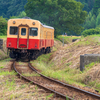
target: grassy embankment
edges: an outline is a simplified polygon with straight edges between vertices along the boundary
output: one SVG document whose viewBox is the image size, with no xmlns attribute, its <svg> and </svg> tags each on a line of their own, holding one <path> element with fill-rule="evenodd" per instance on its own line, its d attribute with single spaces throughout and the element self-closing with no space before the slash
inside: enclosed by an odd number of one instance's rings
<svg viewBox="0 0 100 100">
<path fill-rule="evenodd" d="M 7 36 L 0 36 L 0 39 L 3 39 L 3 50 L 0 49 L 0 60 L 8 58 L 7 54 L 6 41 Z"/>
<path fill-rule="evenodd" d="M 6 39 L 8 37 L 6 36 L 0 36 L 0 39 Z"/>
<path fill-rule="evenodd" d="M 13 93 L 12 92 L 15 88 L 15 84 L 14 77 L 13 76 L 17 74 L 13 71 L 11 72 L 3 70 L 8 63 L 9 61 L 9 59 L 4 59 L 6 60 L 1 60 L 0 63 L 0 89 L 1 87 L 0 96 L 1 100 L 5 100 L 4 99 L 6 95 L 8 98 L 8 99 L 12 99 L 12 94 L 10 94 L 8 93 Z M 7 96 L 9 95 L 9 97 Z M 12 78 L 11 79 L 11 77 L 12 77 Z M 8 91 L 9 91 L 10 92 L 8 92 Z"/>
<path fill-rule="evenodd" d="M 61 35 L 57 36 L 57 39 L 61 41 L 62 43 L 64 38 L 64 43 L 67 44 L 72 42 L 72 39 L 81 39 L 81 36 L 76 36 L 78 37 L 74 36 L 63 36 Z"/>
<path fill-rule="evenodd" d="M 73 45 L 69 45 L 64 47 L 60 47 L 54 46 L 55 50 L 54 48 L 53 51 L 51 53 L 42 55 L 35 60 L 30 62 L 39 69 L 42 70 L 42 73 L 47 76 L 55 78 L 65 82 L 69 84 L 75 84 L 73 85 L 78 86 L 76 85 L 84 87 L 86 86 L 91 87 L 100 91 L 100 79 L 98 78 L 100 73 L 100 67 L 98 67 L 100 64 L 98 63 L 92 63 L 86 66 L 85 65 L 85 69 L 82 73 L 80 70 L 79 65 L 79 59 L 80 55 L 79 54 L 75 55 L 77 52 L 82 52 L 82 54 L 87 53 L 92 53 L 99 52 L 100 50 L 99 48 L 100 44 L 100 35 L 93 35 L 85 38 L 83 37 L 78 41 L 74 43 L 71 44 Z M 65 43 L 70 43 L 72 39 L 72 37 L 65 37 L 63 38 L 67 41 L 68 39 L 68 42 Z M 74 63 L 76 62 L 78 61 L 78 63 L 75 68 L 71 66 L 74 66 Z M 86 48 L 85 49 L 84 51 L 80 51 L 84 49 L 82 48 Z M 72 60 L 69 61 L 70 57 Z M 62 55 L 66 55 L 64 56 L 62 58 Z M 68 52 L 65 51 L 69 50 L 68 51 Z M 64 53 L 59 53 L 62 52 L 63 52 Z M 60 38 L 62 38 L 61 36 Z M 78 38 L 80 38 L 79 36 Z M 76 49 L 76 53 L 75 51 Z M 75 62 L 73 61 L 75 60 Z M 61 50 L 62 48 L 62 51 Z M 76 56 L 73 56 L 74 55 Z M 59 59 L 61 60 L 58 60 Z"/>
<path fill-rule="evenodd" d="M 73 60 L 68 62 L 67 60 L 73 55 L 74 49 L 77 50 L 78 47 L 80 51 L 83 47 L 88 48 L 86 47 L 91 46 L 90 50 L 95 49 L 100 46 L 100 40 L 99 42 L 100 36 L 100 35 L 95 35 L 84 38 L 82 36 L 81 41 L 76 42 L 71 45 L 70 45 L 63 47 L 62 48 L 62 44 L 59 40 L 55 39 L 55 44 L 51 53 L 45 55 L 41 55 L 41 56 L 36 59 L 38 60 L 32 61 L 32 63 L 33 65 L 37 67 L 37 68 L 42 70 L 42 73 L 46 75 L 47 76 L 55 78 L 68 83 L 82 86 L 87 86 L 92 87 L 99 90 L 100 92 L 100 81 L 99 77 L 100 71 L 99 72 L 100 66 L 99 68 L 100 64 L 98 63 L 92 63 L 86 66 L 85 70 L 82 72 L 80 72 L 78 64 L 75 68 L 70 67 L 73 66 Z M 7 71 L 5 71 L 6 68 L 10 68 L 7 66 L 11 66 L 9 64 L 9 60 L 11 59 L 7 59 L 5 60 L 1 60 L 0 63 L 0 89 L 1 87 L 0 96 L 1 100 L 12 99 L 16 99 L 14 98 L 20 99 L 31 98 L 32 100 L 32 96 L 34 99 L 35 97 L 37 98 L 41 97 L 39 96 L 40 92 L 38 94 L 38 87 L 36 86 L 30 86 L 30 82 L 29 84 L 27 83 L 19 82 L 19 81 L 16 77 L 16 73 L 12 71 L 11 72 Z M 57 58 L 58 56 L 56 55 L 59 55 L 60 56 L 59 60 L 60 58 L 59 64 Z M 44 97 L 46 97 L 47 98 L 51 97 L 51 93 L 50 95 Z M 63 50 L 65 51 L 61 54 L 60 55 L 61 50 Z M 68 38 L 72 39 L 73 38 L 69 37 Z M 70 51 L 66 52 L 64 52 L 68 50 Z M 68 54 L 67 57 L 65 54 Z M 62 55 L 65 55 L 65 56 L 62 57 Z M 98 50 L 99 51 L 100 51 L 99 47 Z M 91 53 L 94 51 L 90 51 Z M 43 94 L 43 93 L 44 92 L 40 93 Z M 67 37 L 66 39 L 67 42 Z M 43 97 L 45 96 L 41 96 Z M 84 55 L 84 52 L 83 53 Z M 76 60 L 76 57 L 75 58 Z M 56 63 L 58 64 L 55 64 Z M 33 88 L 30 88 L 31 87 Z"/>
<path fill-rule="evenodd" d="M 41 100 L 43 99 L 47 100 L 51 98 L 52 98 L 52 95 L 54 94 L 48 93 L 46 93 L 45 90 L 38 88 L 38 86 L 36 85 L 34 85 L 21 79 L 16 76 L 17 74 L 16 72 L 12 71 L 11 70 L 11 63 L 9 57 L 8 59 L 2 60 L 0 62 L 0 100 L 22 100 L 26 99 L 26 98 L 30 100 L 30 99 L 34 100 L 35 99 Z M 27 76 L 29 75 L 30 77 L 30 74 L 24 74 Z M 23 64 L 21 61 L 21 65 Z M 34 76 L 33 74 L 32 76 Z"/>
</svg>

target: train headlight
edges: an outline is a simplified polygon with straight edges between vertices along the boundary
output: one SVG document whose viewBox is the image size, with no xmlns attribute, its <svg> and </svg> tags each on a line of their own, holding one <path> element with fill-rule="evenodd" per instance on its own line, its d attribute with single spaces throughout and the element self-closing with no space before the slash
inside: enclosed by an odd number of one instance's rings
<svg viewBox="0 0 100 100">
<path fill-rule="evenodd" d="M 11 42 L 9 42 L 8 44 L 9 48 L 11 46 Z"/>
<path fill-rule="evenodd" d="M 15 21 L 13 21 L 13 24 L 15 24 Z"/>
<path fill-rule="evenodd" d="M 31 24 L 35 25 L 35 22 L 34 22 Z"/>
<path fill-rule="evenodd" d="M 35 42 L 35 47 L 37 47 L 37 44 Z"/>
</svg>

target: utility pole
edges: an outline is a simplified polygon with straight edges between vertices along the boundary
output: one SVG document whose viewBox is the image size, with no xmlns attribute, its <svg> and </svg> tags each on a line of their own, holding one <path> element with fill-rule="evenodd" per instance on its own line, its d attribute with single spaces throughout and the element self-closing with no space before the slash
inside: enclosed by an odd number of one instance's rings
<svg viewBox="0 0 100 100">
<path fill-rule="evenodd" d="M 64 32 L 62 36 L 63 36 L 63 47 L 64 45 Z"/>
<path fill-rule="evenodd" d="M 4 50 L 3 49 L 3 39 L 0 39 L 0 49 Z"/>
</svg>

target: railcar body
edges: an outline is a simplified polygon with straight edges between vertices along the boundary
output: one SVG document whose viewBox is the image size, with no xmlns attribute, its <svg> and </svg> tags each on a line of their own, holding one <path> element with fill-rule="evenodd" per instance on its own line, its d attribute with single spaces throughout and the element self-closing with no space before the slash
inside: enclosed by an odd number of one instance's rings
<svg viewBox="0 0 100 100">
<path fill-rule="evenodd" d="M 40 21 L 31 19 L 23 18 L 21 19 L 12 19 L 8 20 L 7 37 L 7 47 L 10 53 L 10 57 L 13 58 L 24 58 L 28 57 L 29 59 L 33 59 L 37 57 L 39 54 L 44 53 L 49 53 L 51 48 L 54 44 L 54 29 L 53 27 L 42 24 Z"/>
</svg>

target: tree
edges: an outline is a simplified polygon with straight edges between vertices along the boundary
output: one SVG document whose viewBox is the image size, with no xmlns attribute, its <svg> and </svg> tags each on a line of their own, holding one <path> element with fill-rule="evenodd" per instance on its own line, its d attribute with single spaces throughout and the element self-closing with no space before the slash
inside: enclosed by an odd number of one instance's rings
<svg viewBox="0 0 100 100">
<path fill-rule="evenodd" d="M 7 12 L 8 8 L 10 5 L 9 0 L 0 0 L 0 16 L 6 17 Z"/>
<path fill-rule="evenodd" d="M 100 0 L 95 0 L 94 6 L 93 9 L 93 13 L 97 16 L 98 9 L 100 8 Z"/>
<path fill-rule="evenodd" d="M 85 37 L 89 35 L 98 34 L 100 34 L 100 29 L 99 28 L 93 29 L 95 28 L 90 28 L 92 29 L 85 30 L 80 34 L 83 35 Z"/>
<path fill-rule="evenodd" d="M 20 12 L 24 11 L 24 6 L 27 2 L 27 0 L 0 0 L 0 16 L 2 16 L 8 18 L 11 16 L 17 16 L 21 13 Z"/>
<path fill-rule="evenodd" d="M 0 35 L 6 35 L 7 29 L 7 23 L 6 19 L 1 16 L 0 19 Z"/>
<path fill-rule="evenodd" d="M 91 19 L 91 28 L 95 28 L 96 26 L 96 16 L 94 14 Z"/>
<path fill-rule="evenodd" d="M 10 19 L 18 18 L 22 18 L 26 16 L 26 13 L 23 11 L 21 12 L 20 13 L 18 16 L 10 16 Z"/>
<path fill-rule="evenodd" d="M 28 0 L 27 4 L 25 6 L 25 11 L 28 16 L 34 19 L 40 20 L 41 22 L 54 27 L 55 29 L 56 35 L 61 32 L 65 32 L 72 31 L 78 34 L 80 34 L 80 33 L 83 28 L 81 25 L 81 24 L 85 22 L 84 21 L 86 17 L 87 13 L 86 11 L 82 11 L 83 5 L 79 2 L 77 2 L 73 0 Z"/>
<path fill-rule="evenodd" d="M 95 28 L 96 26 L 96 21 L 97 17 L 93 14 L 92 15 L 93 11 L 89 12 L 89 13 L 86 19 L 84 24 L 83 25 L 84 29 L 86 29 Z"/>
<path fill-rule="evenodd" d="M 8 7 L 7 16 L 15 16 L 20 14 L 20 12 L 24 10 L 24 6 L 27 2 L 27 0 L 11 0 L 10 2 L 10 6 Z"/>
<path fill-rule="evenodd" d="M 99 13 L 96 19 L 96 26 L 100 25 L 100 13 Z"/>
<path fill-rule="evenodd" d="M 95 0 L 75 0 L 81 2 L 84 6 L 83 10 L 85 10 L 89 12 L 90 11 L 91 11 L 94 5 Z"/>
</svg>

